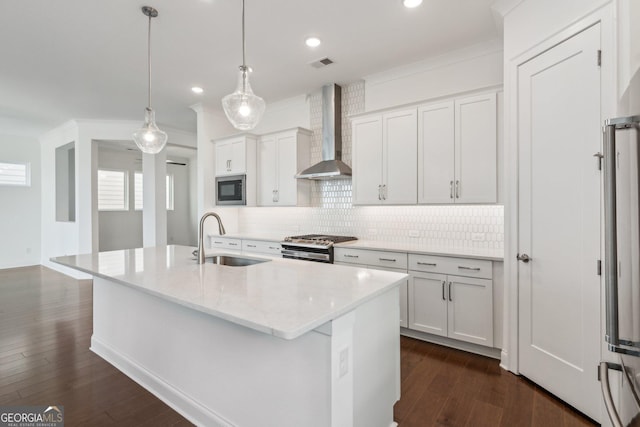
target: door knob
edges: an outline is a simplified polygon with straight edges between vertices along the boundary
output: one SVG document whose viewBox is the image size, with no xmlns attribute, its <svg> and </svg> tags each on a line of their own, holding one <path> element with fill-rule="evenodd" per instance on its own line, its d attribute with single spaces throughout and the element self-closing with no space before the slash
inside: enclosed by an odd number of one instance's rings
<svg viewBox="0 0 640 427">
<path fill-rule="evenodd" d="M 527 263 L 532 260 L 527 254 L 517 254 L 517 260 L 521 261 L 525 263 Z"/>
</svg>

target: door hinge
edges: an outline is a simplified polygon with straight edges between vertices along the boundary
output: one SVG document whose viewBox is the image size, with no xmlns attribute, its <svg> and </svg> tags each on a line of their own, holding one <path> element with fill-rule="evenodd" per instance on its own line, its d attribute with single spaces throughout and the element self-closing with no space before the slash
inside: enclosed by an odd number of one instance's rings
<svg viewBox="0 0 640 427">
<path fill-rule="evenodd" d="M 602 170 L 602 161 L 604 157 L 605 156 L 601 153 L 599 152 L 595 154 L 592 156 L 597 158 L 597 164 L 598 170 Z"/>
<path fill-rule="evenodd" d="M 597 275 L 601 276 L 602 274 L 602 264 L 601 260 L 597 260 Z"/>
<path fill-rule="evenodd" d="M 602 50 L 599 49 L 597 52 L 597 65 L 600 66 L 601 66 L 602 60 Z"/>
</svg>

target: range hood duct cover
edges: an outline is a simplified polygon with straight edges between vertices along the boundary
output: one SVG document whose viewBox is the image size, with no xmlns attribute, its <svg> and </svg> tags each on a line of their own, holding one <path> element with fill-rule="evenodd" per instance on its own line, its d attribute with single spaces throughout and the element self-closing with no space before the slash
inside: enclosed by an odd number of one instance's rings
<svg viewBox="0 0 640 427">
<path fill-rule="evenodd" d="M 352 171 L 350 167 L 341 160 L 342 150 L 342 134 L 341 87 L 335 84 L 329 84 L 322 87 L 322 161 L 306 169 L 296 176 L 296 178 L 303 179 L 325 180 L 332 179 L 350 179 L 352 175 Z"/>
</svg>

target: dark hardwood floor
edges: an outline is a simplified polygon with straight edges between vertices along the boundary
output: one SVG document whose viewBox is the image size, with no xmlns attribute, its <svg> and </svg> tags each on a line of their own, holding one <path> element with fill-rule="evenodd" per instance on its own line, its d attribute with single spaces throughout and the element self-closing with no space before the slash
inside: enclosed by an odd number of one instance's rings
<svg viewBox="0 0 640 427">
<path fill-rule="evenodd" d="M 43 266 L 0 270 L 0 406 L 15 405 L 63 405 L 65 412 L 65 426 L 170 426 L 191 425 L 184 418 L 89 350 L 92 327 L 92 281 L 77 281 Z M 496 360 L 403 337 L 401 341 L 402 351 L 402 400 L 395 405 L 395 418 L 401 427 L 423 426 L 590 426 L 594 423 L 528 381 L 500 369 Z"/>
</svg>

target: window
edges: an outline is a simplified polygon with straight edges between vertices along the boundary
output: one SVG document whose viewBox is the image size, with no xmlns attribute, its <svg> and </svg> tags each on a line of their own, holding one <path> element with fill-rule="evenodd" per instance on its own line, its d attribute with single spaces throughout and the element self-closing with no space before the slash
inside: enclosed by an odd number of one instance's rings
<svg viewBox="0 0 640 427">
<path fill-rule="evenodd" d="M 0 185 L 13 186 L 30 186 L 30 163 L 0 163 Z"/>
<path fill-rule="evenodd" d="M 111 211 L 128 210 L 127 171 L 107 170 L 98 170 L 98 210 L 105 211 Z"/>
<path fill-rule="evenodd" d="M 143 210 L 143 174 L 140 172 L 136 172 L 134 175 L 134 210 Z M 174 179 L 173 175 L 169 174 L 166 177 L 166 210 L 174 210 Z"/>
</svg>

